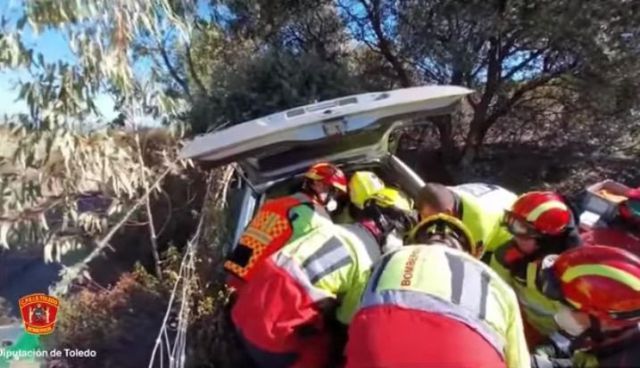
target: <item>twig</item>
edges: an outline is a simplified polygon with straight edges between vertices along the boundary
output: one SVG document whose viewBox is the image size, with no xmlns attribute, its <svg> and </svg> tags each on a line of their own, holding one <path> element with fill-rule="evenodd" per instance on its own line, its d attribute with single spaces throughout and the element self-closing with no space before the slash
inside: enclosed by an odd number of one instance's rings
<svg viewBox="0 0 640 368">
<path fill-rule="evenodd" d="M 166 218 L 164 223 L 160 229 L 157 233 L 158 237 L 163 234 L 163 233 L 171 220 L 173 211 L 173 207 L 171 203 L 171 199 L 168 194 L 165 190 L 160 191 L 165 197 L 167 201 L 168 209 Z"/>
<path fill-rule="evenodd" d="M 158 251 L 157 236 L 155 229 L 151 207 L 150 195 L 147 195 L 145 202 L 147 213 L 151 244 L 152 248 L 152 252 L 154 260 L 156 273 L 159 280 L 162 280 L 162 272 L 160 266 L 160 260 Z M 140 169 L 142 181 L 145 185 L 145 189 L 149 194 L 151 189 L 149 187 L 146 178 L 145 168 L 142 153 L 142 148 L 140 142 L 140 134 L 136 132 L 135 138 L 138 151 L 138 156 L 140 164 Z"/>
<path fill-rule="evenodd" d="M 116 233 L 138 209 L 139 209 L 150 194 L 150 190 L 147 190 L 120 220 L 97 244 L 96 248 L 83 260 L 78 264 L 68 268 L 60 281 L 53 286 L 52 291 L 53 294 L 59 294 L 64 293 L 64 289 L 74 280 L 78 277 L 81 272 L 86 268 L 88 264 L 100 255 L 111 239 Z M 162 173 L 150 187 L 155 187 L 172 171 L 172 167 L 170 166 Z"/>
<path fill-rule="evenodd" d="M 205 221 L 206 215 L 206 204 L 211 194 L 211 190 L 213 175 L 210 173 L 207 180 L 206 191 L 201 207 L 198 223 L 195 232 L 188 242 L 179 269 L 177 278 L 170 296 L 160 329 L 155 341 L 155 345 L 150 357 L 149 368 L 153 367 L 157 352 L 162 342 L 163 334 L 166 334 L 166 328 L 172 308 L 173 303 L 176 298 L 178 289 L 181 279 L 186 279 L 184 274 L 187 261 L 194 256 L 194 248 L 199 241 Z M 183 287 L 188 287 L 189 280 L 185 280 L 183 283 Z M 170 346 L 169 342 L 167 340 L 167 347 L 168 351 L 173 351 Z M 177 340 L 175 345 L 177 345 Z"/>
</svg>

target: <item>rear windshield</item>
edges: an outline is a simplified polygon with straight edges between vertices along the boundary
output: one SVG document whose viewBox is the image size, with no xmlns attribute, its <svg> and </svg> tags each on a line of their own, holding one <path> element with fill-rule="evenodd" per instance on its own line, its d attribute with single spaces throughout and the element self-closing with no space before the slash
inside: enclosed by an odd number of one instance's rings
<svg viewBox="0 0 640 368">
<path fill-rule="evenodd" d="M 284 166 L 292 165 L 296 162 L 318 159 L 334 154 L 365 146 L 369 146 L 378 143 L 386 131 L 386 127 L 382 126 L 377 129 L 366 130 L 346 136 L 337 136 L 333 138 L 325 138 L 318 142 L 311 142 L 302 146 L 294 147 L 283 152 L 258 159 L 258 171 L 268 171 L 275 170 Z"/>
</svg>

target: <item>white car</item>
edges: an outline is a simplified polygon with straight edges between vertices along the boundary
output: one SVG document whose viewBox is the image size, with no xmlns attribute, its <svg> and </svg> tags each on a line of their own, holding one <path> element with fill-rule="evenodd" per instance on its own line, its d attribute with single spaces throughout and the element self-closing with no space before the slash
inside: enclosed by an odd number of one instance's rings
<svg viewBox="0 0 640 368">
<path fill-rule="evenodd" d="M 196 137 L 185 145 L 181 153 L 181 157 L 195 160 L 209 168 L 236 161 L 239 169 L 238 179 L 234 183 L 229 200 L 234 220 L 231 238 L 224 252 L 230 252 L 257 209 L 265 199 L 292 193 L 299 184 L 301 176 L 308 167 L 319 161 L 329 161 L 341 167 L 347 175 L 357 170 L 365 169 L 374 171 L 389 185 L 396 186 L 413 198 L 424 183 L 408 166 L 388 151 L 388 140 L 391 131 L 400 126 L 430 116 L 451 114 L 463 97 L 471 93 L 469 89 L 456 86 L 424 86 L 387 91 L 354 95 L 294 108 Z"/>
</svg>

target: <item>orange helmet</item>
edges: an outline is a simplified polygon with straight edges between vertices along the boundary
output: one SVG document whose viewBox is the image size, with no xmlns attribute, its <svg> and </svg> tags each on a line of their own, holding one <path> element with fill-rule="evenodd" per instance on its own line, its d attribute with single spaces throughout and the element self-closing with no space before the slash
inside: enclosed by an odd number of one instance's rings
<svg viewBox="0 0 640 368">
<path fill-rule="evenodd" d="M 324 162 L 312 165 L 304 175 L 305 178 L 315 181 L 319 181 L 329 185 L 332 187 L 345 194 L 347 193 L 347 178 L 343 171 L 334 165 Z"/>
<path fill-rule="evenodd" d="M 613 247 L 596 245 L 575 248 L 562 253 L 555 261 L 551 269 L 556 285 L 556 298 L 560 298 L 576 309 L 599 318 L 623 325 L 634 324 L 640 322 L 640 258 L 633 254 L 623 249 Z"/>
<path fill-rule="evenodd" d="M 510 211 L 506 211 L 505 218 L 505 223 L 509 230 L 512 234 L 532 237 L 561 235 L 571 222 L 571 211 L 560 195 L 553 192 L 543 191 L 535 191 L 521 195 L 512 206 Z"/>
</svg>

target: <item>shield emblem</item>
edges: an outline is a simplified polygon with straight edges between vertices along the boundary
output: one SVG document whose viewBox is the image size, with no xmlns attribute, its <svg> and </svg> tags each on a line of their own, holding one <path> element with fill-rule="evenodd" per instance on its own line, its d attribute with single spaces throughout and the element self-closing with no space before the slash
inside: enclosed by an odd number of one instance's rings
<svg viewBox="0 0 640 368">
<path fill-rule="evenodd" d="M 46 335 L 52 333 L 55 327 L 56 320 L 59 304 L 59 300 L 55 297 L 47 295 L 43 293 L 35 293 L 23 297 L 19 299 L 19 305 L 24 325 L 26 332 L 37 335 Z"/>
</svg>

